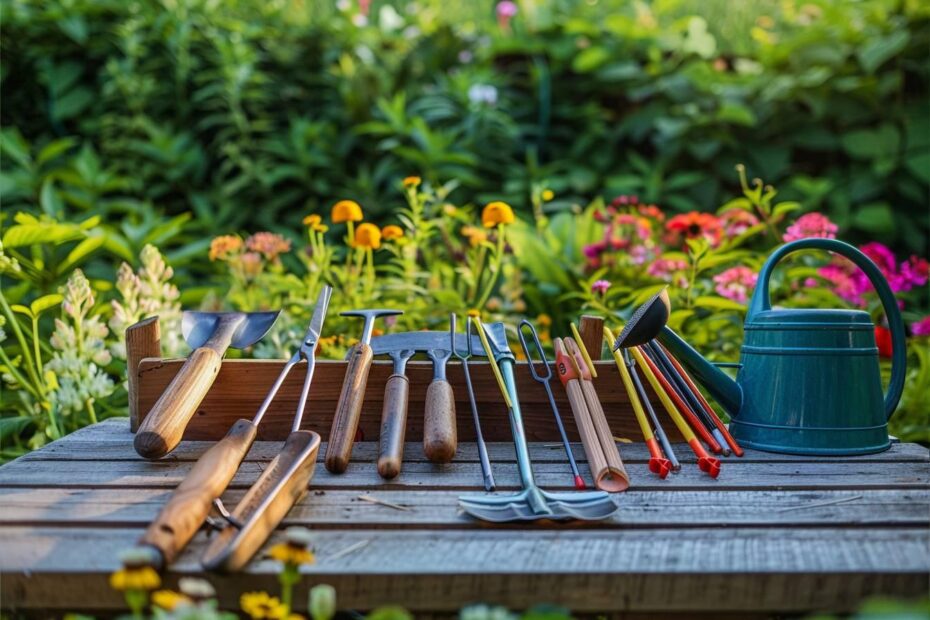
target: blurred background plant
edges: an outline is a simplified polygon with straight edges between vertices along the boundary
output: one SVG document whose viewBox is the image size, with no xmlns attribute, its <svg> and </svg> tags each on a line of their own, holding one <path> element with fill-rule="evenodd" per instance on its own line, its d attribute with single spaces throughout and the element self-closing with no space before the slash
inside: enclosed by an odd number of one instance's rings
<svg viewBox="0 0 930 620">
<path fill-rule="evenodd" d="M 860 246 L 879 263 L 899 295 L 912 338 L 908 388 L 893 430 L 906 439 L 930 440 L 930 358 L 926 267 L 930 178 L 930 7 L 915 0 L 889 0 L 731 3 L 720 0 L 441 3 L 437 0 L 307 3 L 298 0 L 215 2 L 124 3 L 117 0 L 0 1 L 0 108 L 1 298 L 0 458 L 10 458 L 96 419 L 126 413 L 122 330 L 143 316 L 160 315 L 166 355 L 185 352 L 177 329 L 180 308 L 285 308 L 273 331 L 250 355 L 282 356 L 299 336 L 321 283 L 335 285 L 334 310 L 380 302 L 407 309 L 392 328 L 446 327 L 448 312 L 479 308 L 499 320 L 529 316 L 557 336 L 584 309 L 622 317 L 659 286 L 673 285 L 673 325 L 701 350 L 722 361 L 737 357 L 745 302 L 763 259 L 778 243 L 801 236 L 836 236 Z M 774 291 L 783 305 L 863 307 L 882 325 L 873 293 L 848 266 L 811 253 L 780 270 Z M 358 326 L 335 319 L 323 353 L 336 358 L 350 345 Z"/>
</svg>

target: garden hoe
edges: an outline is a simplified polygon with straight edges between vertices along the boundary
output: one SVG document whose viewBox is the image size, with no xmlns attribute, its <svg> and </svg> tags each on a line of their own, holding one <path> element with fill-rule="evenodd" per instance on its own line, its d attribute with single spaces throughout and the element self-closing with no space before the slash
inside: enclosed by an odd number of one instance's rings
<svg viewBox="0 0 930 620">
<path fill-rule="evenodd" d="M 491 522 L 502 522 L 540 520 L 602 520 L 617 511 L 617 506 L 606 492 L 600 491 L 549 493 L 539 488 L 534 479 L 528 447 L 525 436 L 513 369 L 515 358 L 508 346 L 503 324 L 498 322 L 487 329 L 476 319 L 479 335 L 502 387 L 505 399 L 510 401 L 510 419 L 517 458 L 517 464 L 523 490 L 515 494 L 462 495 L 458 500 L 465 512 L 477 518 Z"/>
<path fill-rule="evenodd" d="M 146 531 L 139 543 L 156 551 L 152 565 L 163 568 L 171 563 L 188 543 L 207 518 L 211 504 L 215 504 L 229 524 L 208 548 L 204 558 L 205 566 L 212 569 L 235 570 L 244 566 L 291 507 L 305 491 L 312 476 L 320 439 L 317 433 L 299 430 L 315 366 L 315 352 L 332 292 L 330 286 L 324 286 L 318 297 L 311 322 L 300 347 L 284 367 L 252 420 L 242 419 L 237 421 L 223 438 L 203 454 Z M 218 499 L 226 489 L 255 440 L 259 424 L 291 369 L 302 360 L 307 360 L 306 373 L 291 433 L 285 442 L 281 453 L 276 456 L 230 516 Z"/>
<path fill-rule="evenodd" d="M 134 448 L 140 456 L 149 459 L 161 458 L 174 449 L 180 442 L 187 425 L 211 387 L 219 371 L 225 353 L 228 348 L 243 349 L 259 341 L 273 325 L 280 312 L 201 312 L 185 311 L 182 317 L 182 335 L 193 350 L 182 367 L 142 422 L 134 438 Z"/>
</svg>

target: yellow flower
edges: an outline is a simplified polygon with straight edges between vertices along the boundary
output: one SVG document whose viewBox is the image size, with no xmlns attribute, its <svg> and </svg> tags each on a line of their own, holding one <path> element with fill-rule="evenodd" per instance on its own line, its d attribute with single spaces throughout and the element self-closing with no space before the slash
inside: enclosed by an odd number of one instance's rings
<svg viewBox="0 0 930 620">
<path fill-rule="evenodd" d="M 555 196 L 554 192 L 549 189 L 547 189 L 542 191 L 541 196 L 542 200 L 547 202 L 552 200 Z"/>
<path fill-rule="evenodd" d="M 381 231 L 376 225 L 369 223 L 363 223 L 355 231 L 354 247 L 369 249 L 378 249 L 381 244 Z"/>
<path fill-rule="evenodd" d="M 482 212 L 482 222 L 485 228 L 492 228 L 498 225 L 505 225 L 513 223 L 515 219 L 514 213 L 511 207 L 506 203 L 499 201 L 489 203 L 485 206 Z"/>
<path fill-rule="evenodd" d="M 283 542 L 275 545 L 268 551 L 268 556 L 285 564 L 298 565 L 311 564 L 315 562 L 315 557 L 312 551 L 304 547 L 287 542 Z"/>
<path fill-rule="evenodd" d="M 350 200 L 341 200 L 332 207 L 331 218 L 334 223 L 353 222 L 361 221 L 363 217 L 361 206 L 357 202 Z"/>
<path fill-rule="evenodd" d="M 475 318 L 480 318 L 481 314 L 480 310 L 474 308 L 467 311 L 467 316 L 469 316 Z"/>
<path fill-rule="evenodd" d="M 235 235 L 224 235 L 215 238 L 211 241 L 209 253 L 209 259 L 212 261 L 219 260 L 223 260 L 242 249 L 243 245 L 242 239 Z"/>
<path fill-rule="evenodd" d="M 404 231 L 400 226 L 394 225 L 389 225 L 384 227 L 381 231 L 382 237 L 385 240 L 390 240 L 402 238 L 404 235 Z"/>
<path fill-rule="evenodd" d="M 116 591 L 141 590 L 147 591 L 154 590 L 160 586 L 161 581 L 159 576 L 155 569 L 149 566 L 135 566 L 131 567 L 125 567 L 110 575 L 110 586 Z"/>
<path fill-rule="evenodd" d="M 421 177 L 417 176 L 409 176 L 404 178 L 402 182 L 404 187 L 407 188 L 416 187 L 420 185 L 422 181 Z"/>
<path fill-rule="evenodd" d="M 471 226 L 466 226 L 462 228 L 461 233 L 468 239 L 471 246 L 476 247 L 487 240 L 487 233 L 477 227 Z"/>
<path fill-rule="evenodd" d="M 193 602 L 189 597 L 183 594 L 169 590 L 158 590 L 153 593 L 151 598 L 152 604 L 166 611 L 174 611 L 180 604 L 189 604 Z"/>
<path fill-rule="evenodd" d="M 537 324 L 541 327 L 545 328 L 551 326 L 552 322 L 551 317 L 547 314 L 544 313 L 537 316 Z"/>
<path fill-rule="evenodd" d="M 302 221 L 305 226 L 311 230 L 317 232 L 326 232 L 329 227 L 322 223 L 322 219 L 320 215 L 314 214 L 309 214 Z"/>
<path fill-rule="evenodd" d="M 254 620 L 280 620 L 286 617 L 287 612 L 287 608 L 277 597 L 273 597 L 265 592 L 249 592 L 241 595 L 240 600 L 240 607 Z"/>
</svg>

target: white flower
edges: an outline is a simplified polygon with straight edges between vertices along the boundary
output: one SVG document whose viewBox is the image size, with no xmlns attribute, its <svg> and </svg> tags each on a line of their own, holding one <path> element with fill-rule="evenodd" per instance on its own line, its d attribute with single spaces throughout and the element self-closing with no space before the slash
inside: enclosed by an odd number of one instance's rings
<svg viewBox="0 0 930 620">
<path fill-rule="evenodd" d="M 479 84 L 473 84 L 468 91 L 468 99 L 474 104 L 478 105 L 485 104 L 491 106 L 496 104 L 498 96 L 498 91 L 493 85 Z"/>
</svg>

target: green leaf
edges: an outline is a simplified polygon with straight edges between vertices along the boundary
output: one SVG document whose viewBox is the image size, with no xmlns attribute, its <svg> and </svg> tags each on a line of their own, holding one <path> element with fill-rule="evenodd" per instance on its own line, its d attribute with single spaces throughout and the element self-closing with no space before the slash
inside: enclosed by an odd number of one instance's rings
<svg viewBox="0 0 930 620">
<path fill-rule="evenodd" d="M 35 317 L 30 308 L 23 305 L 17 304 L 13 304 L 9 307 L 16 313 L 22 314 L 31 318 Z"/>
<path fill-rule="evenodd" d="M 31 417 L 25 416 L 0 418 L 0 443 L 4 443 L 4 440 L 19 434 L 29 426 L 33 421 Z"/>
<path fill-rule="evenodd" d="M 884 63 L 902 51 L 909 41 L 910 35 L 907 29 L 902 28 L 891 33 L 885 37 L 873 38 L 867 40 L 858 51 L 859 62 L 868 73 L 873 73 Z"/>
<path fill-rule="evenodd" d="M 711 296 L 701 296 L 694 300 L 693 305 L 696 307 L 717 310 L 724 310 L 742 312 L 746 312 L 746 306 L 735 301 L 721 297 Z"/>
<path fill-rule="evenodd" d="M 752 109 L 747 106 L 736 103 L 725 103 L 718 109 L 716 116 L 718 121 L 745 126 L 754 126 L 757 120 L 756 116 Z"/>
<path fill-rule="evenodd" d="M 925 184 L 930 184 L 930 151 L 910 155 L 906 157 L 905 162 L 907 169 Z"/>
<path fill-rule="evenodd" d="M 52 142 L 42 148 L 37 157 L 36 161 L 40 166 L 53 160 L 77 144 L 77 140 L 73 138 L 63 138 Z"/>
<path fill-rule="evenodd" d="M 33 315 L 38 316 L 43 312 L 48 309 L 58 305 L 63 301 L 63 295 L 55 293 L 43 296 L 33 301 L 30 305 L 30 309 Z"/>
<path fill-rule="evenodd" d="M 886 123 L 875 129 L 861 129 L 847 133 L 842 139 L 843 147 L 850 156 L 858 159 L 869 160 L 896 155 L 900 145 L 900 135 L 898 129 L 893 125 Z"/>
<path fill-rule="evenodd" d="M 893 232 L 895 229 L 895 224 L 894 215 L 890 206 L 886 203 L 873 203 L 856 208 L 853 213 L 853 222 L 855 226 L 873 233 L 880 233 Z"/>
<path fill-rule="evenodd" d="M 11 248 L 47 243 L 59 244 L 81 238 L 85 234 L 77 227 L 70 224 L 62 224 L 50 223 L 25 224 L 15 225 L 7 229 L 3 236 L 3 246 Z"/>
<path fill-rule="evenodd" d="M 63 263 L 59 266 L 59 272 L 63 273 L 69 271 L 74 267 L 85 257 L 95 251 L 103 245 L 106 239 L 102 234 L 84 239 L 71 250 Z"/>
<path fill-rule="evenodd" d="M 597 46 L 592 46 L 580 52 L 574 59 L 572 63 L 573 70 L 578 73 L 588 73 L 597 69 L 606 63 L 610 58 L 610 54 L 605 48 Z"/>
</svg>

